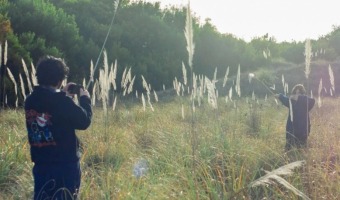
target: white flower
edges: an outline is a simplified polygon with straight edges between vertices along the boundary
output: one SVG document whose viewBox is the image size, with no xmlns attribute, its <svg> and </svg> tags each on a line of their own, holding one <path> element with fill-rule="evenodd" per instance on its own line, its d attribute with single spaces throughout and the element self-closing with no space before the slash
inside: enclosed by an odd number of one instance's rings
<svg viewBox="0 0 340 200">
<path fill-rule="evenodd" d="M 139 160 L 138 160 L 136 164 L 135 164 L 133 169 L 133 173 L 136 178 L 140 178 L 146 175 L 146 174 L 148 170 L 147 161 L 145 159 L 141 159 Z"/>
<path fill-rule="evenodd" d="M 255 76 L 254 73 L 249 73 L 248 75 L 249 83 L 251 83 L 252 78 L 256 77 Z"/>
</svg>

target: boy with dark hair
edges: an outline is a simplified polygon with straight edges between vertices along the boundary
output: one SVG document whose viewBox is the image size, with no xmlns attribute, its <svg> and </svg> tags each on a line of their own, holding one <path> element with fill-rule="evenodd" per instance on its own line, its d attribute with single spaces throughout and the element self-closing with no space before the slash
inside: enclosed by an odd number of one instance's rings
<svg viewBox="0 0 340 200">
<path fill-rule="evenodd" d="M 34 183 L 34 199 L 76 199 L 80 185 L 81 173 L 79 161 L 80 157 L 79 146 L 79 142 L 74 129 L 84 130 L 88 128 L 91 122 L 92 113 L 90 96 L 87 90 L 81 89 L 79 96 L 79 106 L 70 98 L 75 95 L 68 92 L 68 88 L 72 83 L 68 83 L 61 92 L 60 89 L 63 80 L 67 77 L 69 70 L 65 63 L 62 59 L 49 56 L 47 56 L 40 59 L 37 64 L 37 70 L 36 74 L 39 85 L 34 87 L 33 92 L 29 95 L 25 101 L 26 124 L 31 155 L 31 159 L 34 163 L 33 171 Z"/>
<path fill-rule="evenodd" d="M 281 101 L 283 105 L 289 108 L 289 114 L 287 119 L 286 128 L 286 144 L 285 148 L 287 152 L 289 150 L 293 147 L 305 147 L 307 144 L 307 139 L 310 132 L 310 121 L 309 112 L 313 107 L 315 103 L 315 99 L 306 96 L 306 90 L 302 84 L 298 84 L 293 87 L 292 92 L 292 96 L 288 97 L 282 94 L 276 94 L 275 97 Z"/>
</svg>

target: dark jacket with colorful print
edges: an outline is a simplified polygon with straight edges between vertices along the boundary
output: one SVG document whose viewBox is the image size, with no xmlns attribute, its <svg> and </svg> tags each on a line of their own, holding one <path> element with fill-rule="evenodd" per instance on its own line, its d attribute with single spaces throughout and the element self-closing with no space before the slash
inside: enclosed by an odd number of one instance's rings
<svg viewBox="0 0 340 200">
<path fill-rule="evenodd" d="M 289 108 L 289 112 L 288 118 L 287 119 L 286 128 L 287 136 L 293 136 L 301 140 L 306 140 L 309 134 L 310 130 L 310 121 L 309 112 L 313 107 L 315 103 L 315 100 L 305 95 L 299 95 L 297 100 L 291 99 L 291 103 L 288 101 L 290 101 L 289 97 L 286 96 L 282 94 L 280 94 L 279 99 L 282 103 L 285 106 Z M 292 106 L 292 110 L 290 108 L 290 104 Z M 290 117 L 293 114 L 293 118 Z"/>
<path fill-rule="evenodd" d="M 52 89 L 36 86 L 31 94 L 27 98 L 25 101 L 26 123 L 28 134 L 28 138 L 31 149 L 31 158 L 34 163 L 74 162 L 78 161 L 80 157 L 79 148 L 79 141 L 75 133 L 75 129 L 84 130 L 90 126 L 92 114 L 91 101 L 87 96 L 81 96 L 79 99 L 79 106 L 69 97 L 63 92 L 58 92 Z"/>
</svg>

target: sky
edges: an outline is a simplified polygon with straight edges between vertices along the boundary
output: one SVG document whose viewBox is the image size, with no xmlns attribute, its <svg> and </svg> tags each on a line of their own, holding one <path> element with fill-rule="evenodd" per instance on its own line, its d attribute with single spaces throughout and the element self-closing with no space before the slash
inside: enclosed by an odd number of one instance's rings
<svg viewBox="0 0 340 200">
<path fill-rule="evenodd" d="M 190 5 L 193 14 L 201 19 L 202 23 L 207 18 L 211 18 L 211 23 L 216 26 L 217 30 L 222 33 L 229 33 L 248 42 L 253 38 L 262 36 L 268 33 L 270 37 L 274 37 L 277 42 L 288 41 L 286 42 L 299 41 L 303 41 L 308 38 L 311 39 L 316 39 L 329 33 L 333 30 L 333 26 L 340 26 L 340 8 L 338 5 L 339 0 L 191 0 Z M 160 2 L 162 8 L 170 5 L 181 6 L 186 6 L 189 0 L 143 0 L 147 2 Z"/>
</svg>

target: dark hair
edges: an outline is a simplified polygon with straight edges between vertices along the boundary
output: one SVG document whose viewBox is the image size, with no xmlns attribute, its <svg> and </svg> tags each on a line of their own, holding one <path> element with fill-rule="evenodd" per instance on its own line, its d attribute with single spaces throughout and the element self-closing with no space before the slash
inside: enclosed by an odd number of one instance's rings
<svg viewBox="0 0 340 200">
<path fill-rule="evenodd" d="M 306 91 L 303 85 L 302 84 L 298 84 L 294 86 L 292 90 L 292 94 L 296 94 L 297 90 L 301 91 L 300 92 L 300 94 L 306 94 Z"/>
<path fill-rule="evenodd" d="M 39 85 L 52 86 L 57 86 L 59 82 L 64 80 L 67 76 L 69 72 L 69 69 L 65 63 L 61 58 L 57 58 L 52 56 L 45 56 L 41 58 L 40 58 L 37 64 L 37 69 L 36 73 L 37 79 Z"/>
</svg>

